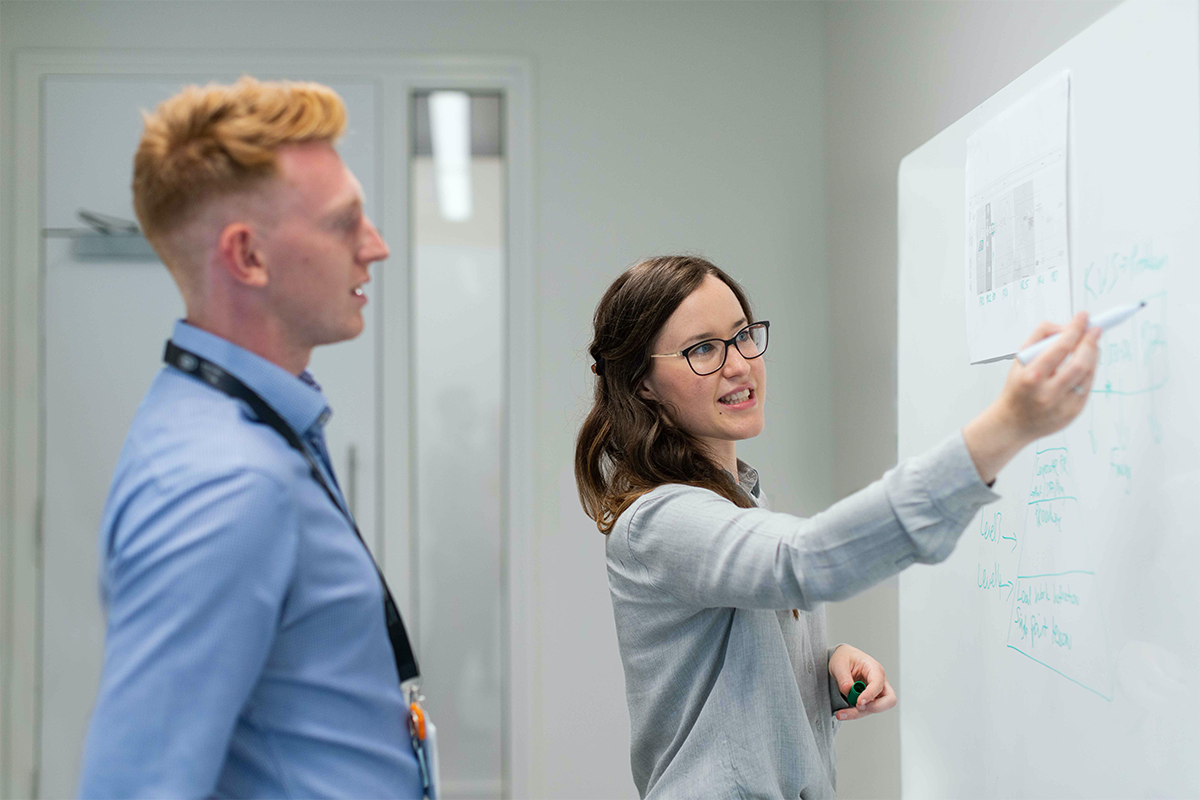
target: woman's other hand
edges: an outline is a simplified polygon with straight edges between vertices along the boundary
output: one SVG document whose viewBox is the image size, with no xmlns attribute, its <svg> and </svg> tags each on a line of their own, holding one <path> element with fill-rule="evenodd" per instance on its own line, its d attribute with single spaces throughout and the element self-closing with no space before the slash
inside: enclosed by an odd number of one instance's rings
<svg viewBox="0 0 1200 800">
<path fill-rule="evenodd" d="M 828 667 L 843 696 L 849 692 L 855 681 L 864 681 L 868 686 L 859 696 L 855 707 L 840 710 L 835 714 L 839 720 L 852 720 L 891 709 L 896 705 L 897 696 L 887 679 L 885 671 L 881 664 L 866 653 L 851 646 L 843 644 L 837 647 L 830 658 Z"/>
<path fill-rule="evenodd" d="M 968 450 L 983 481 L 990 484 L 1001 468 L 1027 444 L 1062 429 L 1075 418 L 1087 402 L 1099 354 L 1097 341 L 1101 333 L 1099 328 L 1087 330 L 1087 312 L 1081 312 L 1065 327 L 1043 322 L 1021 348 L 1061 331 L 1061 338 L 1027 365 L 1015 359 L 999 397 L 981 414 L 965 426 L 962 431 Z"/>
</svg>

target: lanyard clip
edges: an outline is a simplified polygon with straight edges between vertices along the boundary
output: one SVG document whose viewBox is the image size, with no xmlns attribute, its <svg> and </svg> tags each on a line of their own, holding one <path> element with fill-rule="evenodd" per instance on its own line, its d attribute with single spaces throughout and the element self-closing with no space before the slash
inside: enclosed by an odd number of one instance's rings
<svg viewBox="0 0 1200 800">
<path fill-rule="evenodd" d="M 430 766 L 427 760 L 425 741 L 427 733 L 427 724 L 426 715 L 422 705 L 425 698 L 420 692 L 420 687 L 416 681 L 411 681 L 403 690 L 408 707 L 408 727 L 412 747 L 417 760 L 424 791 L 428 797 L 431 786 Z"/>
<path fill-rule="evenodd" d="M 408 729 L 414 744 L 414 749 L 426 739 L 426 715 L 422 705 L 425 698 L 421 693 L 418 680 L 411 680 L 402 689 L 408 708 Z"/>
</svg>

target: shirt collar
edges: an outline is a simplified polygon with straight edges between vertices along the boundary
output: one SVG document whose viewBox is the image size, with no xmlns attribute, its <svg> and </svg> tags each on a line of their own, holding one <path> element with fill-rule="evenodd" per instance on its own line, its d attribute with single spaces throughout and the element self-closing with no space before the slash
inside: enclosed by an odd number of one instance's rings
<svg viewBox="0 0 1200 800">
<path fill-rule="evenodd" d="M 738 473 L 738 483 L 751 497 L 757 500 L 760 494 L 760 485 L 759 476 L 757 470 L 741 460 L 737 459 Z"/>
<path fill-rule="evenodd" d="M 172 338 L 176 345 L 212 362 L 240 380 L 264 399 L 297 433 L 308 434 L 314 426 L 322 429 L 332 412 L 320 387 L 306 370 L 298 378 L 279 366 L 229 341 L 180 320 L 176 323 Z"/>
</svg>

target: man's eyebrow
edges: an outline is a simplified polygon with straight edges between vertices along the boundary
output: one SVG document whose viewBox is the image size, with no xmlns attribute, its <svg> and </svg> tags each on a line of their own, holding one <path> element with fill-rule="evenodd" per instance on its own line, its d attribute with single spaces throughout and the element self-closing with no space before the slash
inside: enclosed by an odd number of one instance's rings
<svg viewBox="0 0 1200 800">
<path fill-rule="evenodd" d="M 326 218 L 331 220 L 336 219 L 348 214 L 355 213 L 363 208 L 363 201 L 361 197 L 356 195 L 337 205 L 330 208 L 326 213 Z"/>
</svg>

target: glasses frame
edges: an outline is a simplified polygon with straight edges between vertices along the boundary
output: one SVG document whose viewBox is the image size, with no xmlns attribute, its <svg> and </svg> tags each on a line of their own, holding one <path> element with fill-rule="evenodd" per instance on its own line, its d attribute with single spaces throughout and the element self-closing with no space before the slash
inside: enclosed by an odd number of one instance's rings
<svg viewBox="0 0 1200 800">
<path fill-rule="evenodd" d="M 730 345 L 738 349 L 739 354 L 746 360 L 751 360 L 762 356 L 766 351 L 769 344 L 769 331 L 770 321 L 763 320 L 749 324 L 738 330 L 732 338 L 726 340 L 718 338 L 706 339 L 688 346 L 677 352 L 660 354 L 651 354 L 650 358 L 683 357 L 694 373 L 699 376 L 706 376 L 714 374 L 720 371 L 726 362 Z M 696 348 L 705 344 L 716 344 L 717 342 L 725 346 L 719 366 L 708 372 L 700 372 L 690 360 L 689 353 Z M 737 345 L 737 338 L 750 329 L 760 325 L 766 332 L 767 343 L 760 352 L 752 356 L 746 356 Z"/>
</svg>

